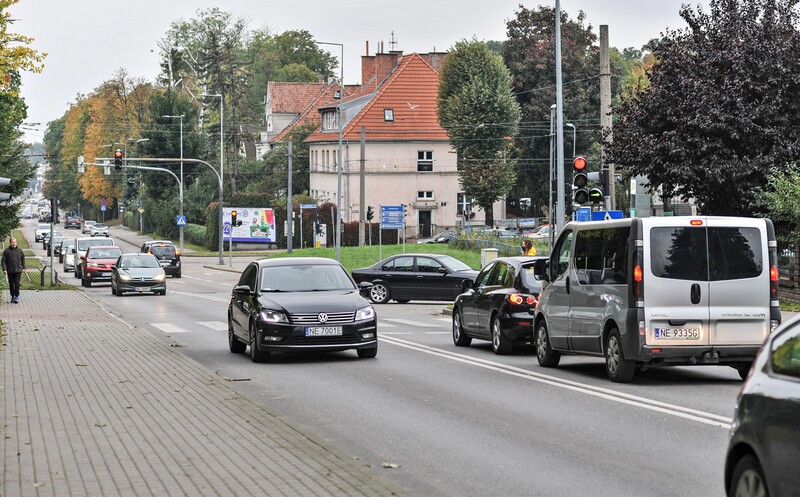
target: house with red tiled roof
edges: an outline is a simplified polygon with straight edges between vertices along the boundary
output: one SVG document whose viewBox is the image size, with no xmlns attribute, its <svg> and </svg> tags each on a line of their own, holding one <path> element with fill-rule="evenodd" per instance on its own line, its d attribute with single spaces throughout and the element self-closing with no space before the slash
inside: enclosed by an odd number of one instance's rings
<svg viewBox="0 0 800 497">
<path fill-rule="evenodd" d="M 380 205 L 407 205 L 406 232 L 408 237 L 429 236 L 435 231 L 463 225 L 463 196 L 458 177 L 455 152 L 450 143 L 448 134 L 439 124 L 437 115 L 438 69 L 445 54 L 439 53 L 405 55 L 398 51 L 362 56 L 362 80 L 360 85 L 346 87 L 343 100 L 318 96 L 313 104 L 320 127 L 305 140 L 309 146 L 310 194 L 321 201 L 335 202 L 339 179 L 338 164 L 339 141 L 338 108 L 342 110 L 342 174 L 341 201 L 343 222 L 359 221 L 361 185 L 360 174 L 363 163 L 365 206 L 373 206 L 378 223 Z M 504 200 L 495 203 L 495 218 L 503 217 Z M 479 209 L 471 220 L 471 224 L 483 224 L 484 214 Z M 361 154 L 361 137 L 362 127 L 364 131 L 363 161 Z M 314 113 L 306 112 L 306 123 Z M 323 95 L 330 96 L 330 86 Z"/>
</svg>

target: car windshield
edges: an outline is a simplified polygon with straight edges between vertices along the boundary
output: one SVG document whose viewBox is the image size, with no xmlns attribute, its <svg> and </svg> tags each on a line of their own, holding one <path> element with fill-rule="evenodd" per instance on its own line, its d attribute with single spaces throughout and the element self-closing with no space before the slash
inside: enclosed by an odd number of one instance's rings
<svg viewBox="0 0 800 497">
<path fill-rule="evenodd" d="M 159 268 L 160 265 L 157 259 L 148 254 L 140 254 L 142 255 L 128 256 L 121 258 L 119 265 L 122 269 L 137 268 Z"/>
<path fill-rule="evenodd" d="M 461 261 L 450 256 L 441 256 L 438 260 L 452 270 L 456 271 L 467 270 L 472 270 L 472 268 L 466 264 Z"/>
<path fill-rule="evenodd" d="M 261 292 L 305 292 L 322 291 L 353 290 L 355 287 L 343 268 L 337 265 L 299 265 L 297 266 L 286 266 L 266 267 L 262 269 L 261 278 Z"/>
<path fill-rule="evenodd" d="M 106 259 L 117 258 L 122 254 L 121 249 L 117 248 L 110 248 L 108 249 L 103 249 L 91 250 L 89 253 L 88 258 L 93 259 Z"/>
</svg>

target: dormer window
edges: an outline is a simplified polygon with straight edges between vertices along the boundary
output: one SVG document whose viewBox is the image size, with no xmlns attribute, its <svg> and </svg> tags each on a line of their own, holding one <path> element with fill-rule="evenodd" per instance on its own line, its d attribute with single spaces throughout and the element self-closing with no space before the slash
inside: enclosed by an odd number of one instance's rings
<svg viewBox="0 0 800 497">
<path fill-rule="evenodd" d="M 338 123 L 337 119 L 338 113 L 336 109 L 331 110 L 327 110 L 322 113 L 322 131 L 338 131 Z"/>
<path fill-rule="evenodd" d="M 394 118 L 393 109 L 384 109 L 384 118 L 385 122 L 394 122 Z"/>
</svg>

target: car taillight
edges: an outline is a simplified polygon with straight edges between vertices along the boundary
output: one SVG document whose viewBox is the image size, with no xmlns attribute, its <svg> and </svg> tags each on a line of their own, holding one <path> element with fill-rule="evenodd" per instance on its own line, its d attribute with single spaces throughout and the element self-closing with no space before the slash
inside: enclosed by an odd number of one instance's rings
<svg viewBox="0 0 800 497">
<path fill-rule="evenodd" d="M 515 305 L 520 305 L 524 304 L 531 305 L 536 305 L 537 301 L 535 297 L 530 295 L 524 295 L 516 293 L 507 296 L 507 300 L 510 304 Z"/>
<path fill-rule="evenodd" d="M 772 265 L 770 268 L 770 294 L 772 299 L 778 299 L 778 291 L 779 273 L 778 269 L 776 265 Z"/>
<path fill-rule="evenodd" d="M 639 300 L 643 300 L 644 279 L 643 266 L 643 249 L 638 247 L 634 254 L 633 269 L 633 281 L 632 290 L 634 299 Z"/>
</svg>

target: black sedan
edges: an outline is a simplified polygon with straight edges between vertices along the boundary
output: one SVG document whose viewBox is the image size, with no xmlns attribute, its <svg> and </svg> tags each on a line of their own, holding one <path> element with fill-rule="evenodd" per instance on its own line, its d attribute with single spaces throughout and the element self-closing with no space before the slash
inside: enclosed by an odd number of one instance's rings
<svg viewBox="0 0 800 497">
<path fill-rule="evenodd" d="M 370 267 L 352 270 L 352 276 L 358 282 L 369 282 L 373 285 L 369 294 L 371 300 L 375 303 L 381 304 L 393 299 L 400 303 L 406 303 L 411 300 L 451 301 L 474 282 L 478 272 L 459 260 L 447 255 L 425 254 L 399 254 L 383 260 Z"/>
<path fill-rule="evenodd" d="M 370 289 L 368 282 L 358 286 L 343 267 L 335 260 L 310 257 L 264 259 L 250 263 L 242 273 L 232 293 L 228 311 L 228 342 L 231 353 L 244 353 L 249 346 L 252 362 L 267 362 L 272 351 L 340 351 L 355 348 L 360 358 L 375 358 L 378 350 L 376 313 L 373 307 L 360 293 Z"/>
<path fill-rule="evenodd" d="M 473 338 L 491 341 L 493 350 L 496 354 L 509 354 L 516 344 L 533 343 L 533 314 L 541 287 L 541 281 L 534 276 L 534 262 L 545 257 L 515 256 L 494 259 L 482 269 L 473 286 L 456 298 L 452 312 L 453 340 L 456 346 L 469 346 Z"/>
<path fill-rule="evenodd" d="M 796 318 L 784 324 L 768 337 L 758 354 L 738 396 L 725 465 L 725 485 L 728 496 L 747 497 L 765 496 L 778 497 L 798 495 L 800 487 L 800 474 L 797 470 L 797 464 L 800 459 L 800 372 L 800 318 Z"/>
<path fill-rule="evenodd" d="M 149 292 L 161 295 L 166 295 L 166 275 L 157 258 L 153 254 L 130 253 L 120 255 L 116 262 L 112 267 L 111 274 L 111 295 L 121 296 L 126 292 L 138 293 Z"/>
</svg>

